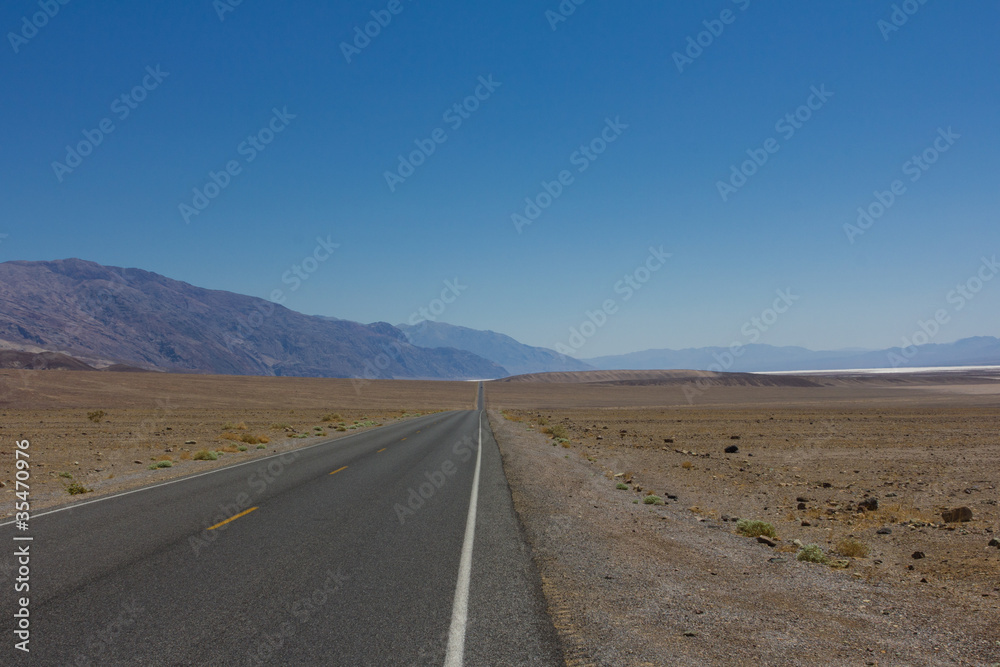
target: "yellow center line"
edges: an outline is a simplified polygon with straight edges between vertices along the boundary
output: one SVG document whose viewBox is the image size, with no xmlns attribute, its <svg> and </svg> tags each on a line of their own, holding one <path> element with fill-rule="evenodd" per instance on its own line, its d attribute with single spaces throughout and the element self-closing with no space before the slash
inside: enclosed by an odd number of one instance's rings
<svg viewBox="0 0 1000 667">
<path fill-rule="evenodd" d="M 252 507 L 223 521 L 208 528 L 207 530 L 213 530 L 229 523 L 244 516 L 259 508 L 257 507 Z"/>
<path fill-rule="evenodd" d="M 341 468 L 330 473 L 329 474 L 331 475 L 336 474 L 343 470 L 347 468 L 349 466 L 345 466 Z"/>
<path fill-rule="evenodd" d="M 385 451 L 386 448 L 381 448 L 383 449 L 377 450 L 377 453 L 379 453 L 383 451 Z"/>
<path fill-rule="evenodd" d="M 407 438 L 405 437 L 401 439 L 401 441 L 405 441 Z"/>
</svg>

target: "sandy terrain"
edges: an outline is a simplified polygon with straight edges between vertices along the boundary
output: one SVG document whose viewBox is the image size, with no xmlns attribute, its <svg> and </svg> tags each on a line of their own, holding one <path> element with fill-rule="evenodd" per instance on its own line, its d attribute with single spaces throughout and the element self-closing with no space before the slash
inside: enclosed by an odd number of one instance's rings
<svg viewBox="0 0 1000 667">
<path fill-rule="evenodd" d="M 1000 663 L 1000 548 L 988 545 L 1000 535 L 1000 385 L 964 379 L 951 383 L 850 380 L 816 388 L 711 386 L 689 404 L 679 385 L 552 384 L 491 383 L 486 386 L 491 420 L 502 451 L 517 506 L 535 550 L 552 612 L 574 664 L 627 665 L 702 664 L 987 665 Z M 736 518 L 771 522 L 778 536 L 773 547 L 737 534 Z M 798 561 L 795 541 L 819 545 L 831 562 L 825 565 Z M 941 511 L 968 506 L 973 520 L 945 524 Z M 873 497 L 879 504 L 874 511 L 860 511 L 857 504 Z M 661 497 L 665 505 L 644 504 L 649 492 Z M 544 428 L 569 439 L 558 443 Z"/>
<path fill-rule="evenodd" d="M 476 383 L 456 382 L 373 381 L 358 385 L 349 380 L 184 375 L 152 373 L 110 373 L 79 371 L 6 371 L 0 371 L 0 484 L 0 518 L 11 515 L 14 503 L 14 448 L 17 440 L 30 440 L 32 511 L 93 497 L 315 443 L 323 438 L 340 437 L 368 428 L 433 411 L 475 408 Z M 193 460 L 200 449 L 221 453 L 219 460 Z M 71 495 L 68 490 L 75 482 L 91 492 Z M 160 461 L 170 461 L 171 467 L 148 469 Z"/>
</svg>

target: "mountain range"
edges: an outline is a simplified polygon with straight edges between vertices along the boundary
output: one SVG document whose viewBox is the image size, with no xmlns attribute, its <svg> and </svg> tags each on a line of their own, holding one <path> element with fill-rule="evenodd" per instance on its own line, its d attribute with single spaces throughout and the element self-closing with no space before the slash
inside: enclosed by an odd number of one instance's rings
<svg viewBox="0 0 1000 667">
<path fill-rule="evenodd" d="M 0 264 L 0 368 L 35 368 L 145 370 L 243 375 L 273 375 L 381 379 L 487 379 L 546 372 L 679 369 L 734 372 L 760 372 L 942 366 L 1000 365 L 1000 338 L 984 336 L 908 349 L 815 351 L 804 348 L 753 344 L 742 347 L 738 356 L 726 347 L 659 349 L 580 360 L 544 348 L 525 345 L 504 334 L 427 321 L 414 325 L 362 324 L 332 317 L 304 315 L 263 299 L 228 292 L 201 288 L 146 271 L 105 266 L 77 258 L 47 262 L 10 261 Z"/>
</svg>

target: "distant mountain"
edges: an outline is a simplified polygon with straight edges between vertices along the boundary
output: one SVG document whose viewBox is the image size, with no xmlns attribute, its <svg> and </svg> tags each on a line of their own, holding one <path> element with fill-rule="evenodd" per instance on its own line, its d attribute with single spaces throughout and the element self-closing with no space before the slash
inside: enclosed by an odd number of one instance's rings
<svg viewBox="0 0 1000 667">
<path fill-rule="evenodd" d="M 512 375 L 543 372 L 593 370 L 592 366 L 586 363 L 546 348 L 528 346 L 506 335 L 490 331 L 484 331 L 437 322 L 425 321 L 417 325 L 401 324 L 397 326 L 412 344 L 428 348 L 450 347 L 468 351 L 501 365 Z"/>
<path fill-rule="evenodd" d="M 401 331 L 384 322 L 369 325 L 304 315 L 262 299 L 221 291 L 203 289 L 142 270 L 109 267 L 76 258 L 51 262 L 7 262 L 0 265 L 0 348 L 61 352 L 93 365 L 126 364 L 153 369 L 224 374 L 332 377 L 456 379 L 505 377 L 505 368 L 462 349 L 426 349 L 411 345 Z"/>
<path fill-rule="evenodd" d="M 1000 338 L 985 336 L 969 338 L 946 344 L 930 344 L 904 349 L 898 347 L 875 351 L 814 351 L 799 347 L 779 347 L 757 344 L 744 345 L 741 356 L 733 356 L 729 348 L 717 347 L 649 350 L 621 355 L 599 357 L 585 360 L 596 368 L 603 370 L 628 369 L 633 370 L 681 369 L 746 372 L 768 372 L 806 370 L 837 370 L 863 368 L 892 368 L 949 366 L 1000 365 Z"/>
</svg>

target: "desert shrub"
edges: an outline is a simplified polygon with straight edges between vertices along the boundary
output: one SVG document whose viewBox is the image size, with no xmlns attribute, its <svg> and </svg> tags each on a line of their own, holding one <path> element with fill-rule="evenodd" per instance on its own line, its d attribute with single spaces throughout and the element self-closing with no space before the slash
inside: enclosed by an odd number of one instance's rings
<svg viewBox="0 0 1000 667">
<path fill-rule="evenodd" d="M 799 552 L 796 560 L 813 563 L 824 564 L 828 561 L 828 557 L 824 553 L 821 547 L 815 544 L 810 544 L 803 547 Z"/>
<path fill-rule="evenodd" d="M 257 445 L 256 449 L 266 449 L 266 445 L 262 444 L 258 444 L 260 445 Z"/>
<path fill-rule="evenodd" d="M 565 428 L 562 424 L 557 424 L 547 428 L 546 432 L 550 434 L 555 438 L 560 439 L 558 438 L 568 439 L 568 433 Z"/>
<path fill-rule="evenodd" d="M 207 450 L 203 449 L 196 452 L 193 456 L 194 460 L 216 461 L 219 457 L 217 452 L 211 450 Z"/>
<path fill-rule="evenodd" d="M 72 474 L 68 472 L 60 472 L 58 477 L 69 478 L 67 479 L 72 479 Z"/>
<path fill-rule="evenodd" d="M 282 430 L 286 429 L 291 428 L 291 425 L 287 423 L 272 423 L 269 427 L 273 430 Z"/>
<path fill-rule="evenodd" d="M 348 430 L 346 426 L 340 425 L 335 428 L 335 430 L 340 432 L 344 432 Z"/>
<path fill-rule="evenodd" d="M 239 445 L 237 448 L 238 451 L 243 452 L 248 450 L 248 447 L 245 445 Z"/>
<path fill-rule="evenodd" d="M 87 488 L 78 482 L 75 481 L 66 487 L 67 492 L 72 495 L 83 494 L 87 493 L 92 491 L 92 489 Z"/>
<path fill-rule="evenodd" d="M 95 423 L 99 423 L 106 415 L 105 411 L 101 410 L 96 410 L 87 413 L 87 418 L 91 421 Z"/>
<path fill-rule="evenodd" d="M 621 490 L 626 490 L 629 488 L 628 485 L 622 482 L 618 482 L 616 486 L 616 489 Z"/>
<path fill-rule="evenodd" d="M 690 461 L 686 461 L 682 463 L 682 468 L 686 470 L 689 470 L 693 468 L 693 463 Z"/>
<path fill-rule="evenodd" d="M 852 558 L 863 558 L 868 556 L 870 551 L 869 547 L 864 543 L 852 538 L 845 538 L 839 542 L 836 548 L 837 552 L 844 556 Z"/>
<path fill-rule="evenodd" d="M 549 423 L 547 419 L 543 417 L 539 417 L 536 422 L 541 426 L 545 426 Z"/>
<path fill-rule="evenodd" d="M 643 498 L 643 504 L 660 505 L 665 505 L 664 501 L 660 497 L 653 494 L 649 494 Z"/>
<path fill-rule="evenodd" d="M 754 520 L 740 519 L 737 523 L 737 531 L 744 536 L 751 537 L 766 536 L 772 538 L 778 536 L 774 527 L 771 523 L 758 520 Z"/>
<path fill-rule="evenodd" d="M 179 457 L 182 460 L 189 460 L 193 457 L 192 456 L 191 452 L 184 450 L 186 451 L 182 451 Z"/>
<path fill-rule="evenodd" d="M 169 468 L 173 465 L 172 461 L 166 460 L 162 460 L 148 466 L 148 469 L 153 470 L 161 468 Z"/>
<path fill-rule="evenodd" d="M 325 422 L 329 422 L 338 421 L 342 420 L 342 416 L 338 413 L 328 413 L 322 417 L 321 421 Z"/>
</svg>

